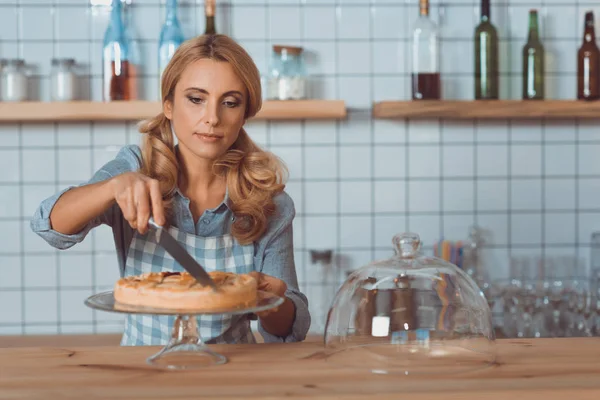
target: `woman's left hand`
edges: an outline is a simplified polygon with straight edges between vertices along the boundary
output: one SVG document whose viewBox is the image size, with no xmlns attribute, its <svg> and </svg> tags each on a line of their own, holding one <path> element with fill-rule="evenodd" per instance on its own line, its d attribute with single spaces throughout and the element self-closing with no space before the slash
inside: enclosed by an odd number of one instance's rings
<svg viewBox="0 0 600 400">
<path fill-rule="evenodd" d="M 261 273 L 256 271 L 253 271 L 248 274 L 253 277 L 257 280 L 258 286 L 258 290 L 263 291 L 274 294 L 280 297 L 285 297 L 285 293 L 287 290 L 287 284 L 283 281 L 275 277 Z M 275 307 L 265 311 L 255 313 L 259 318 L 263 318 L 268 315 L 277 311 L 279 307 Z"/>
</svg>

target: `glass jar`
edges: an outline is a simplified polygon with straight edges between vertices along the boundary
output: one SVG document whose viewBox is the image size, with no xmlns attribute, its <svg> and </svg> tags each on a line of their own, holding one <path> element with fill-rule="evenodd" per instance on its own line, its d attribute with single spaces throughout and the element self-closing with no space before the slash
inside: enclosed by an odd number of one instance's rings
<svg viewBox="0 0 600 400">
<path fill-rule="evenodd" d="M 307 82 L 304 61 L 302 53 L 303 49 L 299 47 L 274 45 L 271 59 L 270 72 L 267 85 L 267 99 L 272 100 L 294 100 L 305 99 L 307 96 Z"/>
<path fill-rule="evenodd" d="M 77 99 L 77 76 L 75 72 L 75 60 L 71 59 L 52 59 L 51 82 L 51 101 L 72 101 Z"/>
<path fill-rule="evenodd" d="M 27 78 L 24 59 L 4 59 L 0 61 L 0 82 L 1 100 L 7 102 L 16 102 L 25 101 L 27 98 Z"/>
</svg>

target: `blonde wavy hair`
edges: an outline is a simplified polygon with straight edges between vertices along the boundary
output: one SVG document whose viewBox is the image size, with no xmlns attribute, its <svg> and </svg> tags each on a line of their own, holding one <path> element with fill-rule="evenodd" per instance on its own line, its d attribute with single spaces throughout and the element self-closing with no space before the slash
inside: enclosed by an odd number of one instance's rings
<svg viewBox="0 0 600 400">
<path fill-rule="evenodd" d="M 231 233 L 239 243 L 248 244 L 261 237 L 267 228 L 268 217 L 276 211 L 273 197 L 284 189 L 284 179 L 287 174 L 285 166 L 275 155 L 262 149 L 252 141 L 246 131 L 242 128 L 237 139 L 226 153 L 214 162 L 213 171 L 216 175 L 225 177 L 235 219 L 231 227 Z M 202 35 L 184 42 L 177 50 L 163 73 L 161 84 L 162 102 L 173 101 L 174 90 L 185 68 L 192 63 L 201 59 L 209 59 L 230 64 L 247 89 L 248 97 L 245 113 L 245 119 L 253 117 L 260 109 L 262 105 L 260 76 L 257 67 L 247 52 L 229 36 L 218 35 Z M 179 181 L 179 164 L 175 149 L 175 141 L 170 122 L 163 112 L 155 117 L 142 123 L 139 130 L 144 135 L 142 143 L 142 166 L 140 172 L 159 181 L 168 220 L 172 215 L 172 200 Z"/>
</svg>

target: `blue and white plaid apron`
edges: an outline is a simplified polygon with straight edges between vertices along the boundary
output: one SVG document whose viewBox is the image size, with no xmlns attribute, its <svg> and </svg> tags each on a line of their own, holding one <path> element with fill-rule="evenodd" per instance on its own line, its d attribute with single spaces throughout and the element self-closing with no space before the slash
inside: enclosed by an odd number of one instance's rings
<svg viewBox="0 0 600 400">
<path fill-rule="evenodd" d="M 184 232 L 174 227 L 170 227 L 169 231 L 208 272 L 215 270 L 238 273 L 248 273 L 254 270 L 253 258 L 254 252 L 253 244 L 241 245 L 229 234 L 221 236 L 209 237 L 202 237 Z M 128 252 L 124 276 L 137 275 L 148 272 L 184 272 L 183 268 L 156 242 L 154 233 L 151 231 L 143 236 L 136 231 Z M 248 315 L 225 316 L 217 315 L 197 316 L 198 326 L 202 338 L 205 343 L 254 343 L 255 339 L 251 330 Z M 141 315 L 130 315 L 126 316 L 124 334 L 121 341 L 121 345 L 164 345 L 170 340 L 175 316 Z"/>
</svg>

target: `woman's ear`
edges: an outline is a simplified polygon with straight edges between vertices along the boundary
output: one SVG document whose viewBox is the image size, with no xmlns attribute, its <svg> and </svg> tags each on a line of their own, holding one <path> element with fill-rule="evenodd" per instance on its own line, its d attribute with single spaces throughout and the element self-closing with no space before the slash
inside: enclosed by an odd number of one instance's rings
<svg viewBox="0 0 600 400">
<path fill-rule="evenodd" d="M 170 100 L 166 100 L 163 104 L 163 112 L 167 119 L 171 120 L 172 118 L 172 111 L 173 105 L 171 101 Z"/>
</svg>

